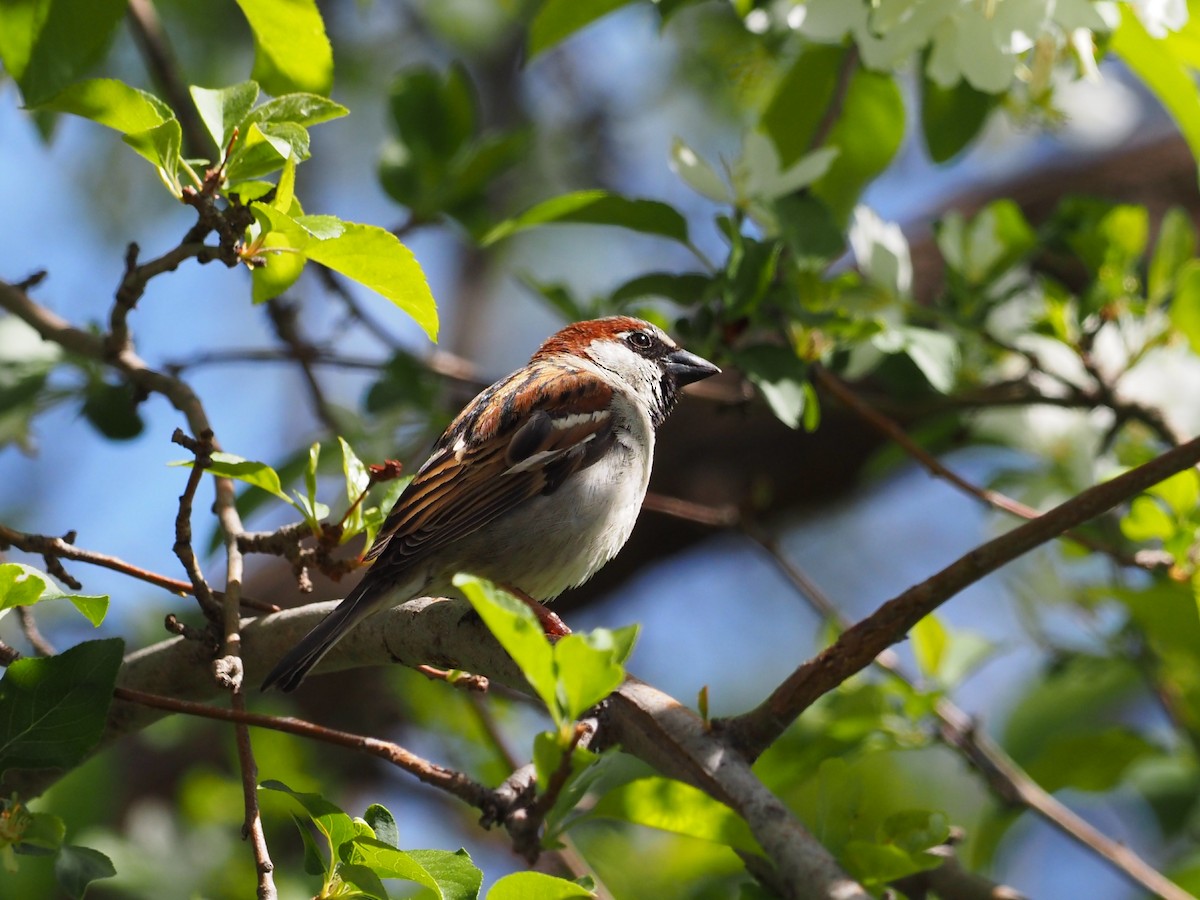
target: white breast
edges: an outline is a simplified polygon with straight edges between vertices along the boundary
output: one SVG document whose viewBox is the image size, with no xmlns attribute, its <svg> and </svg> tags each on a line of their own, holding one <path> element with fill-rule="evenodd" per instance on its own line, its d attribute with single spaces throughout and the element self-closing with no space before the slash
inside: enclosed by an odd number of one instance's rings
<svg viewBox="0 0 1200 900">
<path fill-rule="evenodd" d="M 519 589 L 540 600 L 549 600 L 567 589 L 584 582 L 623 548 L 633 529 L 649 482 L 655 437 L 648 414 L 640 405 L 617 395 L 612 408 L 617 441 L 603 459 L 569 477 L 553 494 L 534 498 L 456 545 L 456 556 L 480 560 L 472 573 Z"/>
</svg>

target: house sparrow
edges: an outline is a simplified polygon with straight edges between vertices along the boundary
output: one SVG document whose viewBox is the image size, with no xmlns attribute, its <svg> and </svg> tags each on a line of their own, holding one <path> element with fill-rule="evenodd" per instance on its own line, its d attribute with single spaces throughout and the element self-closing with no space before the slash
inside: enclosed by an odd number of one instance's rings
<svg viewBox="0 0 1200 900">
<path fill-rule="evenodd" d="M 620 550 L 631 534 L 646 491 L 652 464 L 655 430 L 673 409 L 683 386 L 719 373 L 717 366 L 681 348 L 656 326 L 631 316 L 617 316 L 569 325 L 545 341 L 526 366 L 483 390 L 453 421 L 396 503 L 365 558 L 370 567 L 353 591 L 279 662 L 262 685 L 292 691 L 319 660 L 355 623 L 376 610 L 417 596 L 445 594 L 455 573 L 468 572 L 509 588 L 535 606 L 588 579 Z"/>
</svg>

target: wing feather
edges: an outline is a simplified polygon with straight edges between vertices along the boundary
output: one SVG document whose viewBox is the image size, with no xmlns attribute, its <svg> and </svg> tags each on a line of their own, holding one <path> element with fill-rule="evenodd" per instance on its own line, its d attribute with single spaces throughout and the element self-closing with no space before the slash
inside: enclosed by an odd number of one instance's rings
<svg viewBox="0 0 1200 900">
<path fill-rule="evenodd" d="M 365 559 L 374 563 L 368 575 L 401 570 L 422 561 L 534 497 L 555 491 L 569 475 L 596 462 L 616 438 L 610 407 L 613 389 L 592 372 L 553 361 L 540 361 L 485 390 L 447 429 L 435 446 L 434 452 L 399 498 Z"/>
</svg>

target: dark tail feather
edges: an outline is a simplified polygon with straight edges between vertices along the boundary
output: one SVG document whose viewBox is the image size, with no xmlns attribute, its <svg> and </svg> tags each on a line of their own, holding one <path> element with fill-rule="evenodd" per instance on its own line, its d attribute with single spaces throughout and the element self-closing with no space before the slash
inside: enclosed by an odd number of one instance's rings
<svg viewBox="0 0 1200 900">
<path fill-rule="evenodd" d="M 300 684 L 307 674 L 335 644 L 360 620 L 375 610 L 377 599 L 385 592 L 382 585 L 369 583 L 371 579 L 365 578 L 347 597 L 289 651 L 267 676 L 260 689 L 266 691 L 277 684 L 283 692 L 291 692 Z"/>
</svg>

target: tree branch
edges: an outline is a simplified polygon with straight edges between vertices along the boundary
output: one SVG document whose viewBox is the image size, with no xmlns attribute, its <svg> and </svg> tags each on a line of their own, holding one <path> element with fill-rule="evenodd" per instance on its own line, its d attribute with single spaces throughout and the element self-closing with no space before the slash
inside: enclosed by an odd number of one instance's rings
<svg viewBox="0 0 1200 900">
<path fill-rule="evenodd" d="M 1039 511 L 999 492 L 974 485 L 948 468 L 911 438 L 898 423 L 878 411 L 860 397 L 847 385 L 823 367 L 815 365 L 811 370 L 814 381 L 856 415 L 899 446 L 931 474 L 946 481 L 965 493 L 996 509 L 1027 520 L 1038 519 Z M 1087 549 L 1104 554 L 1123 566 L 1143 568 L 1151 571 L 1168 567 L 1171 563 L 1170 558 L 1161 553 L 1149 552 L 1132 555 L 1069 529 L 1060 535 Z"/>
<path fill-rule="evenodd" d="M 764 702 L 752 711 L 725 721 L 722 727 L 750 758 L 756 758 L 815 700 L 867 666 L 885 649 L 901 640 L 918 621 L 967 586 L 1018 557 L 1127 500 L 1168 477 L 1200 462 L 1200 438 L 1196 438 L 1104 483 L 1096 485 L 1042 515 L 978 547 L 924 581 L 882 605 L 876 611 L 844 632 L 832 645 L 794 671 Z"/>
<path fill-rule="evenodd" d="M 114 556 L 80 548 L 74 545 L 75 532 L 71 531 L 62 537 L 58 537 L 21 532 L 0 523 L 0 550 L 14 547 L 24 552 L 41 555 L 47 564 L 48 571 L 77 591 L 83 586 L 64 571 L 59 564 L 57 572 L 54 567 L 59 558 L 91 564 L 118 572 L 165 589 L 175 594 L 190 595 L 194 589 L 190 583 L 147 570 Z M 242 597 L 240 602 L 243 607 L 264 612 L 277 612 L 280 608 L 274 604 Z M 220 601 L 224 596 L 224 592 L 214 591 L 213 596 Z"/>
<path fill-rule="evenodd" d="M 1005 803 L 1020 805 L 1036 813 L 1066 835 L 1094 852 L 1131 880 L 1158 896 L 1172 900 L 1188 900 L 1188 895 L 1130 849 L 1099 831 L 1043 789 L 1000 747 L 979 730 L 970 716 L 944 695 L 936 704 L 933 711 L 939 721 L 942 740 L 959 753 L 981 774 L 990 787 Z M 812 608 L 829 621 L 844 628 L 849 624 L 836 606 L 806 574 L 786 557 L 774 539 L 748 527 L 746 534 L 761 547 Z M 954 894 L 938 892 L 946 896 L 985 897 L 1009 896 L 1010 888 L 995 885 L 964 869 L 951 857 L 946 864 L 925 874 L 932 876 L 946 867 L 952 870 L 943 877 L 950 880 L 957 889 Z M 912 686 L 913 682 L 903 671 L 897 654 L 889 649 L 876 656 L 874 664 L 906 685 Z"/>
<path fill-rule="evenodd" d="M 742 814 L 792 898 L 867 900 L 869 895 L 841 871 L 828 851 L 798 822 L 792 812 L 757 779 L 746 760 L 694 713 L 653 687 L 631 679 L 609 699 L 600 724 L 606 745 L 616 743 L 668 776 L 689 782 Z M 399 663 L 410 666 L 428 664 L 486 674 L 491 680 L 527 694 L 531 692 L 520 671 L 464 602 L 419 598 L 365 620 L 338 643 L 320 665 L 318 671 Z M 204 648 L 178 637 L 129 654 L 118 677 L 118 687 L 184 699 L 204 699 L 216 691 Z M 249 680 L 263 677 L 270 664 L 337 604 L 332 602 L 311 605 L 241 622 L 242 647 Z M 114 701 L 101 748 L 158 720 L 165 713 L 119 699 Z M 61 776 L 62 772 L 9 770 L 4 776 L 4 790 L 17 790 L 25 797 L 36 796 Z"/>
</svg>

